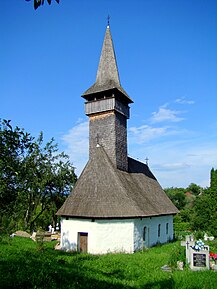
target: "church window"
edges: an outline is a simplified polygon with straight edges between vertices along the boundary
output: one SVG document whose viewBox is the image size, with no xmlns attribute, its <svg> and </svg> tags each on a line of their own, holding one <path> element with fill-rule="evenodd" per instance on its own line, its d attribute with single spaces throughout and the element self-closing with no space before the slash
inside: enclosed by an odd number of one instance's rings
<svg viewBox="0 0 217 289">
<path fill-rule="evenodd" d="M 146 225 L 143 229 L 143 241 L 146 241 L 147 229 Z"/>
<path fill-rule="evenodd" d="M 158 228 L 158 237 L 160 237 L 161 229 L 161 225 L 159 223 Z"/>
<path fill-rule="evenodd" d="M 169 225 L 170 224 L 166 223 L 166 234 L 168 234 L 168 231 Z"/>
</svg>

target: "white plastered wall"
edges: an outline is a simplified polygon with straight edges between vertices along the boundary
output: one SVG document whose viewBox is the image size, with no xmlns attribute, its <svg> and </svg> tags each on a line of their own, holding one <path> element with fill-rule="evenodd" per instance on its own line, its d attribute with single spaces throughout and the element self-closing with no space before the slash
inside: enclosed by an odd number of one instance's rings
<svg viewBox="0 0 217 289">
<path fill-rule="evenodd" d="M 138 251 L 143 249 L 145 247 L 149 247 L 153 246 L 158 243 L 165 243 L 173 239 L 173 216 L 171 215 L 165 215 L 167 216 L 151 217 L 143 218 L 134 220 L 134 251 Z M 143 238 L 143 231 L 145 226 L 146 228 L 146 237 L 144 242 Z M 160 236 L 158 236 L 158 230 L 160 224 Z M 168 223 L 168 233 L 166 227 Z"/>
<path fill-rule="evenodd" d="M 99 220 L 66 218 L 62 218 L 61 223 L 61 247 L 64 249 L 73 250 L 77 251 L 78 234 L 79 232 L 88 233 L 88 253 L 97 254 L 102 254 L 112 252 L 121 252 L 132 253 L 141 250 L 145 247 L 151 247 L 158 243 L 165 243 L 173 239 L 173 215 L 166 215 L 168 216 L 151 217 L 135 219 L 117 220 Z M 143 232 L 145 226 L 147 229 L 145 242 L 143 239 Z M 158 236 L 158 227 L 160 224 L 160 236 Z M 166 229 L 168 223 L 168 233 Z"/>
<path fill-rule="evenodd" d="M 88 233 L 88 253 L 97 254 L 102 254 L 112 252 L 120 252 L 133 253 L 134 249 L 133 241 L 134 239 L 134 219 L 120 220 L 101 220 L 81 219 L 76 219 L 72 218 L 70 219 L 62 218 L 61 223 L 61 247 L 64 249 L 73 250 L 77 250 L 78 232 Z"/>
</svg>

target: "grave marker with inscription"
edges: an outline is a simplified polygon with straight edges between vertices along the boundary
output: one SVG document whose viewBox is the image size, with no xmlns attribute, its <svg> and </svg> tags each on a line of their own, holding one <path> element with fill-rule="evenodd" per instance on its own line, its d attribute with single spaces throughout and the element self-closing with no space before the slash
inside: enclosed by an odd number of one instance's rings
<svg viewBox="0 0 217 289">
<path fill-rule="evenodd" d="M 195 242 L 193 239 L 193 236 L 186 236 L 186 240 L 181 242 L 181 246 L 185 246 L 186 248 L 186 260 L 192 270 L 201 270 L 210 269 L 209 256 L 209 246 L 205 246 L 203 242 L 200 240 Z"/>
<path fill-rule="evenodd" d="M 197 251 L 196 251 L 192 248 L 190 248 L 190 268 L 193 270 L 201 270 L 210 269 L 209 258 L 209 249 L 205 247 L 203 250 Z"/>
</svg>

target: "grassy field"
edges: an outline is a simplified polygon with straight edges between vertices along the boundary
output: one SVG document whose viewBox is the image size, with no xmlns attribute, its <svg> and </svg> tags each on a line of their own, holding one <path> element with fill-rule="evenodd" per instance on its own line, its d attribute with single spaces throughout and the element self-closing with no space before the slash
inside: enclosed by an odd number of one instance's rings
<svg viewBox="0 0 217 289">
<path fill-rule="evenodd" d="M 109 254 L 100 256 L 96 255 L 68 253 L 53 250 L 54 243 L 46 243 L 43 249 L 36 243 L 29 239 L 16 237 L 12 239 L 3 239 L 0 243 L 0 288 L 49 288 L 100 288 L 115 288 L 119 289 L 126 288 L 145 288 L 168 289 L 172 288 L 183 289 L 196 289 L 203 288 L 212 289 L 217 289 L 217 272 L 210 271 L 198 272 L 193 272 L 187 269 L 183 271 L 164 272 L 160 269 L 163 265 L 167 264 L 173 253 L 177 251 L 178 242 L 155 247 L 144 252 L 132 254 Z"/>
</svg>

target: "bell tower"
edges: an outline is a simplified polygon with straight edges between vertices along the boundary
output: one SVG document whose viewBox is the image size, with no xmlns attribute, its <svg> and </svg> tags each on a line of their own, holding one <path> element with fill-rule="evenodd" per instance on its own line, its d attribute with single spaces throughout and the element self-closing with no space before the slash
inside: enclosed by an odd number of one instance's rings
<svg viewBox="0 0 217 289">
<path fill-rule="evenodd" d="M 97 146 L 102 146 L 111 160 L 115 167 L 121 170 L 128 171 L 127 137 L 127 120 L 129 117 L 129 104 L 133 102 L 121 86 L 119 76 L 112 38 L 109 24 L 106 30 L 96 78 L 96 82 L 81 96 L 86 100 L 85 105 L 85 112 L 89 119 L 89 159 L 93 156 Z"/>
</svg>

